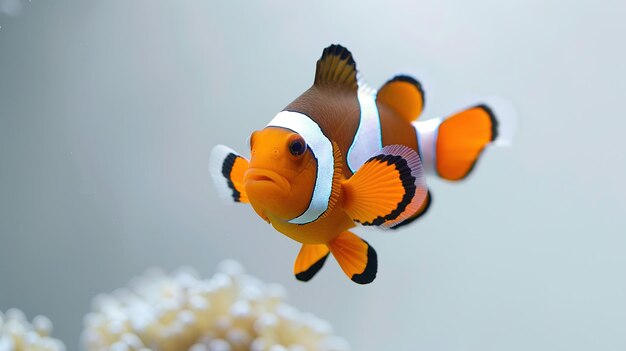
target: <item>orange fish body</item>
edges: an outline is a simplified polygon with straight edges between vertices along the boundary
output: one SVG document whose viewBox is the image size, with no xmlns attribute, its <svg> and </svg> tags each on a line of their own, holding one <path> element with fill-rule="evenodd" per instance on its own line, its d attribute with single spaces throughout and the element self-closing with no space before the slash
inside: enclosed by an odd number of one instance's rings
<svg viewBox="0 0 626 351">
<path fill-rule="evenodd" d="M 349 50 L 337 45 L 326 48 L 318 61 L 314 84 L 276 116 L 263 130 L 253 132 L 250 139 L 251 157 L 249 161 L 229 148 L 219 145 L 212 152 L 210 169 L 219 194 L 236 202 L 250 203 L 257 214 L 283 234 L 303 244 L 294 264 L 294 273 L 297 279 L 307 282 L 319 271 L 331 252 L 345 273 L 356 283 L 367 284 L 374 280 L 377 270 L 377 254 L 368 243 L 349 231 L 357 223 L 385 228 L 396 228 L 411 222 L 426 212 L 430 203 L 430 194 L 426 186 L 425 174 L 430 173 L 452 181 L 463 179 L 469 174 L 483 149 L 496 140 L 499 128 L 493 109 L 485 104 L 478 105 L 445 119 L 433 119 L 422 122 L 416 121 L 424 106 L 424 96 L 420 83 L 407 76 L 398 76 L 389 81 L 378 91 L 371 89 L 357 75 L 356 65 Z"/>
</svg>

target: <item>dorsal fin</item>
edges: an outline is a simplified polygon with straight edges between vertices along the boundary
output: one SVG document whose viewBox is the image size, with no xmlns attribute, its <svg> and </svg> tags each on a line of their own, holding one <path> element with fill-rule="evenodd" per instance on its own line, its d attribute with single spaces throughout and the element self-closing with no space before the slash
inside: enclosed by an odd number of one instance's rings
<svg viewBox="0 0 626 351">
<path fill-rule="evenodd" d="M 332 86 L 357 90 L 357 75 L 356 64 L 349 50 L 342 46 L 334 44 L 324 49 L 321 57 L 317 62 L 314 85 L 323 86 Z"/>
<path fill-rule="evenodd" d="M 377 94 L 377 102 L 384 104 L 392 109 L 408 122 L 412 122 L 418 118 L 422 111 L 425 103 L 425 96 L 421 84 L 415 79 L 406 75 L 398 75 L 383 85 Z"/>
</svg>

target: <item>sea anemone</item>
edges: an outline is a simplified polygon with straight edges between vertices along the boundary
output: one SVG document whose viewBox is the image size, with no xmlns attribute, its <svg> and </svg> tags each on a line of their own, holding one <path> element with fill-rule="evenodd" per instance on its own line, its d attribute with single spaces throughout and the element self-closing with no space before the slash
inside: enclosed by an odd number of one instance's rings
<svg viewBox="0 0 626 351">
<path fill-rule="evenodd" d="M 195 351 L 345 351 L 350 348 L 343 339 L 332 336 L 330 324 L 310 314 L 304 313 L 284 303 L 285 291 L 280 285 L 266 284 L 251 276 L 245 274 L 243 268 L 235 261 L 226 261 L 219 264 L 218 273 L 211 278 L 204 280 L 199 278 L 196 272 L 188 268 L 180 269 L 169 275 L 155 269 L 147 271 L 144 275 L 133 279 L 128 287 L 94 298 L 91 312 L 85 317 L 82 341 L 86 351 L 114 350 Z"/>
<path fill-rule="evenodd" d="M 64 344 L 60 341 L 50 337 L 52 330 L 52 324 L 48 318 L 44 316 L 36 316 L 30 324 L 22 311 L 17 309 L 9 309 L 3 314 L 0 310 L 0 351 L 63 351 L 66 349 Z"/>
</svg>

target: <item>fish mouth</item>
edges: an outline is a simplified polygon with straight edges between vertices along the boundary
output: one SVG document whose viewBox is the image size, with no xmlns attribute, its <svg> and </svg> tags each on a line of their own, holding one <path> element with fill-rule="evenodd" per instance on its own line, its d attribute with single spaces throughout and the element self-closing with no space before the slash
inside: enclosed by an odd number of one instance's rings
<svg viewBox="0 0 626 351">
<path fill-rule="evenodd" d="M 245 173 L 243 182 L 247 184 L 251 182 L 256 183 L 272 183 L 282 190 L 289 192 L 291 187 L 289 182 L 282 176 L 276 172 L 265 169 L 257 168 L 249 168 Z"/>
</svg>

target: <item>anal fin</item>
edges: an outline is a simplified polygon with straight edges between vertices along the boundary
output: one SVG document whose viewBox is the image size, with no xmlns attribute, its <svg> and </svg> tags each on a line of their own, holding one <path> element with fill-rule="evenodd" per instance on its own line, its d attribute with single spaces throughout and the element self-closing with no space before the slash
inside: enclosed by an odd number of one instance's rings
<svg viewBox="0 0 626 351">
<path fill-rule="evenodd" d="M 376 277 L 378 265 L 377 260 L 377 256 L 375 250 L 365 241 L 349 231 L 344 231 L 332 241 L 328 245 L 331 252 L 346 275 L 353 281 L 359 284 L 367 284 L 372 282 Z"/>
<path fill-rule="evenodd" d="M 294 274 L 296 278 L 301 281 L 309 281 L 323 266 L 329 254 L 329 248 L 324 244 L 303 244 L 294 264 Z"/>
</svg>

